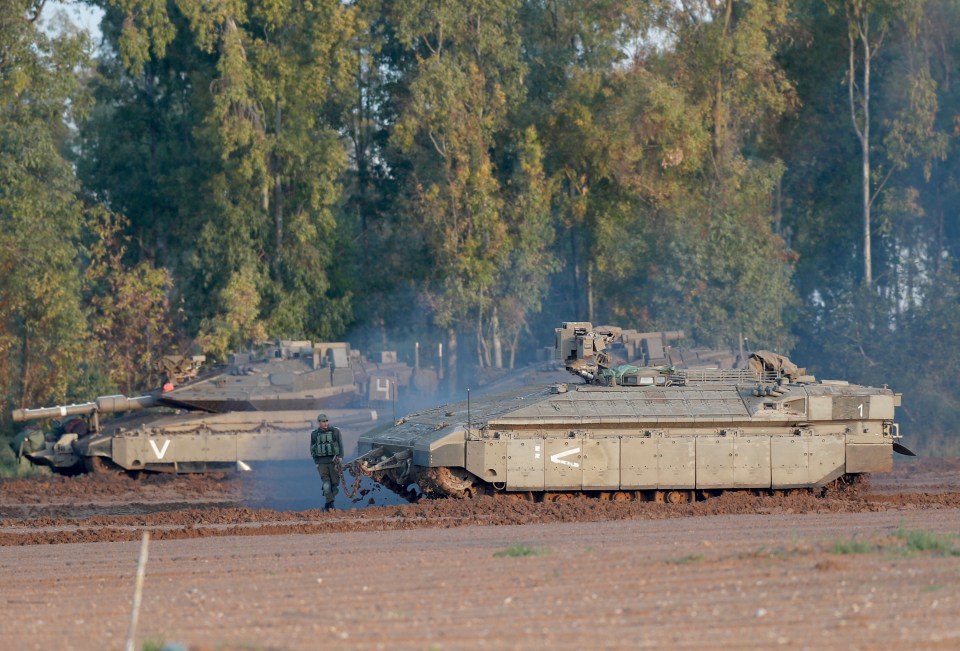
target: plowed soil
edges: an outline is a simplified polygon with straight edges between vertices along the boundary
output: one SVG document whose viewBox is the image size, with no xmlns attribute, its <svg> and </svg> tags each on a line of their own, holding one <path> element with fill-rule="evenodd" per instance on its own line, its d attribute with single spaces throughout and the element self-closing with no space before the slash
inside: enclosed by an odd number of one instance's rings
<svg viewBox="0 0 960 651">
<path fill-rule="evenodd" d="M 263 466 L 250 474 L 195 477 L 152 476 L 136 480 L 116 475 L 0 481 L 0 606 L 4 606 L 3 649 L 120 649 L 126 637 L 142 535 L 151 537 L 136 648 L 148 640 L 183 643 L 189 649 L 219 649 L 702 648 L 960 649 L 960 459 L 911 459 L 851 490 L 761 497 L 736 492 L 682 506 L 578 499 L 548 504 L 492 499 L 422 501 L 413 505 L 366 484 L 354 502 L 341 493 L 335 513 L 320 512 L 319 479 L 308 461 Z"/>
</svg>

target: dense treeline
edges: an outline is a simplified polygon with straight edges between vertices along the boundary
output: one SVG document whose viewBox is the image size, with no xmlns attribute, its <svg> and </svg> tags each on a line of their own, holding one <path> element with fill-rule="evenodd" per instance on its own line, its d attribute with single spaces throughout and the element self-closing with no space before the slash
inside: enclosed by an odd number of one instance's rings
<svg viewBox="0 0 960 651">
<path fill-rule="evenodd" d="M 732 346 L 741 335 L 753 345 L 787 352 L 818 374 L 891 385 L 905 394 L 905 430 L 929 452 L 960 452 L 954 426 L 960 407 L 960 305 L 957 284 L 960 230 L 960 4 L 949 0 L 480 0 L 470 2 L 295 0 L 92 0 L 104 12 L 97 39 L 68 25 L 42 26 L 53 10 L 41 0 L 0 0 L 0 388 L 8 407 L 30 406 L 149 386 L 150 359 L 163 352 L 198 347 L 215 357 L 265 337 L 348 339 L 363 349 L 443 343 L 451 383 L 477 368 L 522 364 L 562 319 L 606 322 L 644 329 L 681 328 L 697 343 Z"/>
</svg>

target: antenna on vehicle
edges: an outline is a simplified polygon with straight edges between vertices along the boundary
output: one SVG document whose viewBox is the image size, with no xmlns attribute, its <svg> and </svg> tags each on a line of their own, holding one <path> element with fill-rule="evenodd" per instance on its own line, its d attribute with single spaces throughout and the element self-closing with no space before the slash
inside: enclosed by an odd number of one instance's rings
<svg viewBox="0 0 960 651">
<path fill-rule="evenodd" d="M 471 415 L 471 407 L 470 394 L 470 390 L 471 389 L 467 388 L 467 404 L 468 418 L 467 429 L 468 435 L 471 431 L 471 422 L 472 424 Z"/>
</svg>

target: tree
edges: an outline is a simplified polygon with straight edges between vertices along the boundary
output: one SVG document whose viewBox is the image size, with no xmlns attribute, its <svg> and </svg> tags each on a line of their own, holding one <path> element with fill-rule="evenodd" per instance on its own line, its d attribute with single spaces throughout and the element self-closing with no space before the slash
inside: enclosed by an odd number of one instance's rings
<svg viewBox="0 0 960 651">
<path fill-rule="evenodd" d="M 459 330 L 473 330 L 478 365 L 491 365 L 490 346 L 484 334 L 492 325 L 494 342 L 500 337 L 496 295 L 511 253 L 504 199 L 504 165 L 497 152 L 504 135 L 509 104 L 522 100 L 518 34 L 515 30 L 517 3 L 494 0 L 467 5 L 445 4 L 435 11 L 424 2 L 405 3 L 394 10 L 398 38 L 416 53 L 417 67 L 409 81 L 410 95 L 400 112 L 393 136 L 394 146 L 407 162 L 400 165 L 411 170 L 406 186 L 413 220 L 409 227 L 422 231 L 422 254 L 429 262 L 423 295 L 437 325 L 448 331 L 448 358 L 453 366 Z"/>
<path fill-rule="evenodd" d="M 557 260 L 550 248 L 555 236 L 550 208 L 552 189 L 543 169 L 541 148 L 535 128 L 531 126 L 517 136 L 516 166 L 506 185 L 505 218 L 510 243 L 506 269 L 495 288 L 490 329 L 493 346 L 493 367 L 503 368 L 501 332 L 505 335 L 510 354 L 508 368 L 515 367 L 521 334 L 528 328 L 532 315 L 538 313 L 549 288 L 549 277 L 558 267 Z"/>
<path fill-rule="evenodd" d="M 167 270 L 142 261 L 129 268 L 124 261 L 129 241 L 123 234 L 125 219 L 102 208 L 91 209 L 89 235 L 89 262 L 86 269 L 84 281 L 90 324 L 99 349 L 98 359 L 105 364 L 111 384 L 121 387 L 128 395 L 146 386 L 157 386 L 158 379 L 153 371 L 153 362 L 171 352 L 173 333 L 172 312 L 169 300 L 172 278 Z"/>
<path fill-rule="evenodd" d="M 580 2 L 556 0 L 548 2 L 525 2 L 522 8 L 524 61 L 530 73 L 526 74 L 527 102 L 513 113 L 515 122 L 535 125 L 544 150 L 544 168 L 553 196 L 551 208 L 557 232 L 554 250 L 564 266 L 554 281 L 553 312 L 563 314 L 561 318 L 594 320 L 599 311 L 596 302 L 602 301 L 614 283 L 603 283 L 606 272 L 608 259 L 607 245 L 640 243 L 641 237 L 624 238 L 617 228 L 635 225 L 635 212 L 630 191 L 624 193 L 617 172 L 628 169 L 642 157 L 631 120 L 643 118 L 630 112 L 621 99 L 632 87 L 621 71 L 632 49 L 639 51 L 638 41 L 649 24 L 648 9 L 615 0 Z"/>
<path fill-rule="evenodd" d="M 776 59 L 776 47 L 784 33 L 789 3 L 776 1 L 743 3 L 692 2 L 665 6 L 657 21 L 668 37 L 669 47 L 648 57 L 643 70 L 634 74 L 646 86 L 636 99 L 645 105 L 653 143 L 660 149 L 658 177 L 653 166 L 642 166 L 634 184 L 658 188 L 644 197 L 650 203 L 644 305 L 661 326 L 684 324 L 696 340 L 712 343 L 729 342 L 739 334 L 786 351 L 791 344 L 785 318 L 795 299 L 790 284 L 793 258 L 780 235 L 773 232 L 775 191 L 784 168 L 766 143 L 794 102 L 794 89 Z"/>
<path fill-rule="evenodd" d="M 190 289 L 188 280 L 196 272 L 190 263 L 200 223 L 198 205 L 203 189 L 219 166 L 219 154 L 199 139 L 204 118 L 212 109 L 211 84 L 215 76 L 214 62 L 192 45 L 192 38 L 183 15 L 173 13 L 178 29 L 162 58 L 148 58 L 136 70 L 125 67 L 118 53 L 126 18 L 116 6 L 108 5 L 100 27 L 104 42 L 98 52 L 95 73 L 88 82 L 95 102 L 86 118 L 79 123 L 74 156 L 78 177 L 90 203 L 100 203 L 116 215 L 123 215 L 124 233 L 131 241 L 124 260 L 127 265 L 145 261 L 169 269 L 177 282 L 174 290 L 179 297 Z"/>
<path fill-rule="evenodd" d="M 871 214 L 875 200 L 896 166 L 891 166 L 883 178 L 874 186 L 871 162 L 871 96 L 875 61 L 893 25 L 902 20 L 911 18 L 910 14 L 918 8 L 919 4 L 910 0 L 833 0 L 827 4 L 835 11 L 844 13 L 847 25 L 847 43 L 848 61 L 847 82 L 851 123 L 860 145 L 861 163 L 863 283 L 869 289 L 873 284 L 872 220 Z"/>
<path fill-rule="evenodd" d="M 75 119 L 86 107 L 76 71 L 88 61 L 88 42 L 85 36 L 67 28 L 51 34 L 38 26 L 44 3 L 30 0 L 4 0 L 0 5 L 0 392 L 20 408 L 63 398 L 80 377 L 89 335 L 81 306 L 81 231 L 85 215 L 71 167 L 63 157 L 68 132 L 67 121 Z"/>
<path fill-rule="evenodd" d="M 196 141 L 184 143 L 197 155 L 179 165 L 180 174 L 202 159 L 201 173 L 188 180 L 196 189 L 192 196 L 171 196 L 178 230 L 192 235 L 179 255 L 190 264 L 182 268 L 179 282 L 193 316 L 192 324 L 216 329 L 202 331 L 207 337 L 222 338 L 224 325 L 233 323 L 229 297 L 238 284 L 254 292 L 247 298 L 270 334 L 330 338 L 344 330 L 351 317 L 349 293 L 331 283 L 342 241 L 335 214 L 340 195 L 340 177 L 346 165 L 346 152 L 337 130 L 339 124 L 334 99 L 347 89 L 353 65 L 349 45 L 355 28 L 355 9 L 334 1 L 281 3 L 241 2 L 210 6 L 186 0 L 170 5 L 144 0 L 126 0 L 120 3 L 123 19 L 117 47 L 131 77 L 144 71 L 176 69 L 174 78 L 161 77 L 169 90 L 176 90 L 179 80 L 188 79 L 190 137 Z M 231 346 L 242 345 L 239 331 L 229 336 Z"/>
<path fill-rule="evenodd" d="M 849 77 L 848 81 L 850 110 L 853 127 L 861 146 L 862 176 L 863 259 L 864 267 L 864 284 L 869 288 L 872 284 L 871 210 L 875 197 L 871 187 L 870 138 L 870 102 L 872 62 L 886 35 L 888 23 L 882 13 L 875 37 L 871 32 L 871 19 L 875 13 L 867 0 L 853 0 L 844 4 L 848 26 L 849 54 Z M 862 64 L 862 84 L 857 91 L 856 70 L 857 54 L 859 50 Z"/>
</svg>

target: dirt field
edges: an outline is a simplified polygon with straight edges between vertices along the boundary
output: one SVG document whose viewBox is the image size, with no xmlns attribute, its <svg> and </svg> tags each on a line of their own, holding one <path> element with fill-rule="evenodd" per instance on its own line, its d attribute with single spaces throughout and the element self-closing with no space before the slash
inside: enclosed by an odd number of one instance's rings
<svg viewBox="0 0 960 651">
<path fill-rule="evenodd" d="M 960 459 L 899 461 L 893 474 L 873 477 L 859 492 L 762 498 L 735 494 L 680 506 L 576 500 L 546 505 L 492 500 L 404 503 L 374 490 L 354 504 L 340 496 L 338 513 L 319 512 L 318 479 L 309 463 L 264 469 L 255 476 L 131 479 L 116 477 L 51 478 L 0 482 L 0 604 L 4 605 L 3 649 L 121 649 L 127 633 L 141 531 L 152 533 L 137 646 L 148 640 L 183 643 L 188 649 L 236 649 L 709 648 L 960 649 Z"/>
</svg>

